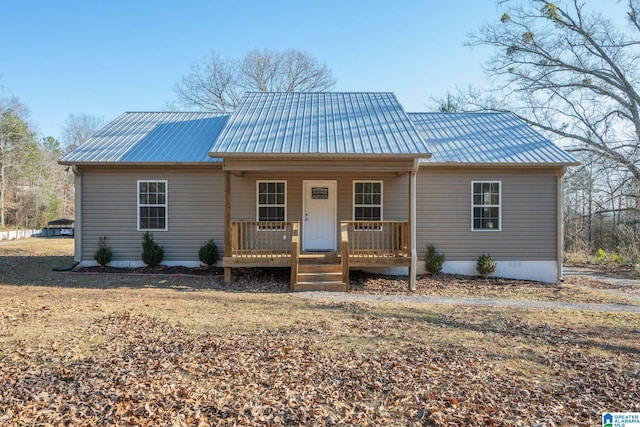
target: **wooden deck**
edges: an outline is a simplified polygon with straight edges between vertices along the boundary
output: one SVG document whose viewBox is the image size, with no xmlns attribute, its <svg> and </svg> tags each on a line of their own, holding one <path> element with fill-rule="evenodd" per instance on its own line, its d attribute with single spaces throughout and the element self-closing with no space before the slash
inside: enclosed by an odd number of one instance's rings
<svg viewBox="0 0 640 427">
<path fill-rule="evenodd" d="M 283 222 L 231 221 L 230 226 L 230 244 L 226 247 L 223 262 L 225 269 L 225 280 L 231 281 L 231 268 L 248 267 L 291 267 L 291 290 L 322 290 L 345 291 L 349 290 L 349 269 L 353 267 L 378 267 L 411 266 L 410 228 L 408 221 L 341 221 L 340 251 L 327 254 L 305 254 L 300 252 L 300 222 Z"/>
</svg>

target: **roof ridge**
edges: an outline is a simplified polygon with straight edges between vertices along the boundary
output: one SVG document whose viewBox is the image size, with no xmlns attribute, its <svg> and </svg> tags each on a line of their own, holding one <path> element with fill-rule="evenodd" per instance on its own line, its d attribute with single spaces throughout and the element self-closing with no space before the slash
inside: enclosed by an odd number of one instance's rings
<svg viewBox="0 0 640 427">
<path fill-rule="evenodd" d="M 507 114 L 514 115 L 514 113 L 509 111 L 470 111 L 466 112 L 462 111 L 458 112 L 453 112 L 431 111 L 426 111 L 424 112 L 407 112 L 407 114 L 429 114 L 448 115 L 452 115 L 473 114 L 477 115 L 484 114 Z"/>
<path fill-rule="evenodd" d="M 175 114 L 179 113 L 194 114 L 208 114 L 225 115 L 229 115 L 233 113 L 229 112 L 221 112 L 199 111 L 158 111 L 148 110 L 142 111 L 126 111 L 121 114 L 139 113 L 162 114 Z"/>
<path fill-rule="evenodd" d="M 394 92 L 390 91 L 248 91 L 244 94 L 394 94 Z"/>
</svg>

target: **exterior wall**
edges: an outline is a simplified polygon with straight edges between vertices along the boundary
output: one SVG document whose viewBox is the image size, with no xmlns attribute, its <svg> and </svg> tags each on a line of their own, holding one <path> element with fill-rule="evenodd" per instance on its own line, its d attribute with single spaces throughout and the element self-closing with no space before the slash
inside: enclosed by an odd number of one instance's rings
<svg viewBox="0 0 640 427">
<path fill-rule="evenodd" d="M 417 241 L 418 260 L 423 269 L 426 245 L 433 244 L 437 251 L 446 255 L 445 272 L 465 274 L 475 274 L 475 262 L 482 253 L 490 253 L 498 265 L 497 276 L 541 280 L 553 282 L 557 280 L 557 176 L 560 171 L 556 168 L 456 168 L 423 166 L 417 175 Z M 502 231 L 471 231 L 471 182 L 480 180 L 502 181 L 501 205 Z"/>
<path fill-rule="evenodd" d="M 479 255 L 490 252 L 498 264 L 497 275 L 554 282 L 557 277 L 557 185 L 558 168 L 451 168 L 426 166 L 421 167 L 417 177 L 416 243 L 418 254 L 418 271 L 422 273 L 426 244 L 433 244 L 438 251 L 446 255 L 445 272 L 475 275 L 475 263 Z M 114 253 L 113 265 L 141 265 L 141 241 L 143 232 L 137 231 L 137 181 L 141 179 L 168 180 L 168 231 L 155 231 L 154 238 L 165 250 L 165 264 L 198 265 L 198 248 L 206 240 L 214 238 L 222 257 L 224 230 L 224 175 L 219 166 L 125 167 L 79 167 L 82 176 L 81 201 L 81 259 L 85 265 L 92 263 L 99 236 L 106 235 Z M 231 220 L 256 221 L 256 182 L 262 180 L 287 180 L 287 220 L 302 222 L 303 180 L 336 180 L 338 189 L 336 242 L 339 242 L 339 221 L 353 219 L 353 180 L 383 180 L 383 220 L 408 220 L 409 175 L 392 172 L 359 171 L 352 164 L 348 169 L 328 172 L 318 171 L 246 171 L 232 175 L 231 184 L 232 203 Z M 501 203 L 502 231 L 471 231 L 471 181 L 497 180 L 502 182 Z"/>
<path fill-rule="evenodd" d="M 408 174 L 399 176 L 395 173 L 355 172 L 336 172 L 332 173 L 314 172 L 246 172 L 239 176 L 232 176 L 231 190 L 232 200 L 231 219 L 238 221 L 257 221 L 256 202 L 256 181 L 287 181 L 287 221 L 300 221 L 301 227 L 305 227 L 302 220 L 303 198 L 303 180 L 337 180 L 337 216 L 336 241 L 339 242 L 340 221 L 353 220 L 353 180 L 359 180 L 383 181 L 383 220 L 408 220 Z"/>
<path fill-rule="evenodd" d="M 141 256 L 142 251 L 141 244 L 143 232 L 137 230 L 137 181 L 147 179 L 168 180 L 168 231 L 153 231 L 154 239 L 165 249 L 164 264 L 198 265 L 198 249 L 207 240 L 213 238 L 222 258 L 224 229 L 224 178 L 220 167 L 131 167 L 81 167 L 82 180 L 81 203 L 81 223 L 82 231 L 80 235 L 82 251 L 81 258 L 84 265 L 94 263 L 93 256 L 100 235 L 107 236 L 107 243 L 113 250 L 113 265 L 129 266 L 142 265 Z"/>
</svg>

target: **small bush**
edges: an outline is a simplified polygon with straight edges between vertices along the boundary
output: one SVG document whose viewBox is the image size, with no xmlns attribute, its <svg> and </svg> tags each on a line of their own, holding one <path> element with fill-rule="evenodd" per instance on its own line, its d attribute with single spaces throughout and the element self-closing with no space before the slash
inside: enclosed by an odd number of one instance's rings
<svg viewBox="0 0 640 427">
<path fill-rule="evenodd" d="M 610 258 L 613 263 L 617 266 L 621 266 L 625 264 L 625 258 L 619 254 L 615 252 L 613 252 L 610 254 Z"/>
<path fill-rule="evenodd" d="M 445 255 L 438 253 L 433 245 L 428 245 L 425 260 L 425 270 L 434 275 L 438 273 L 442 270 L 443 264 L 445 260 Z"/>
<path fill-rule="evenodd" d="M 491 255 L 489 254 L 482 254 L 479 258 L 477 264 L 477 271 L 481 276 L 486 277 L 496 271 L 496 264 Z"/>
<path fill-rule="evenodd" d="M 198 255 L 199 255 L 199 260 L 210 268 L 216 264 L 219 258 L 218 254 L 217 247 L 213 239 L 207 241 L 200 247 Z"/>
<path fill-rule="evenodd" d="M 600 248 L 596 251 L 595 258 L 597 262 L 602 262 L 606 260 L 606 252 L 601 248 Z"/>
<path fill-rule="evenodd" d="M 143 236 L 142 247 L 143 247 L 142 258 L 143 262 L 150 267 L 155 267 L 159 265 L 162 261 L 164 256 L 164 252 L 163 248 L 154 241 L 153 234 L 149 232 L 145 232 Z"/>
<path fill-rule="evenodd" d="M 94 259 L 101 267 L 105 267 L 111 262 L 112 256 L 112 251 L 110 247 L 106 245 L 107 236 L 100 236 L 97 249 L 94 255 Z"/>
</svg>

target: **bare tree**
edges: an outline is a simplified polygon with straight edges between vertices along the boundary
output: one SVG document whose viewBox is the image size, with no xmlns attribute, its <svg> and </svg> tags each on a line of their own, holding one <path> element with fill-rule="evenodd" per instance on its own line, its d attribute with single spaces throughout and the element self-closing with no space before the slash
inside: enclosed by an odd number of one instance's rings
<svg viewBox="0 0 640 427">
<path fill-rule="evenodd" d="M 531 124 L 573 143 L 572 151 L 590 152 L 631 173 L 640 182 L 640 95 L 638 91 L 640 72 L 637 65 L 640 58 L 640 31 L 639 0 L 628 0 L 626 14 L 629 27 L 623 31 L 613 21 L 594 11 L 587 10 L 586 3 L 575 0 L 559 3 L 542 0 L 515 1 L 507 0 L 498 3 L 506 8 L 499 21 L 484 26 L 470 35 L 470 45 L 487 45 L 495 47 L 495 55 L 487 62 L 486 72 L 496 84 L 490 96 L 477 96 L 480 92 L 467 92 L 466 102 L 491 109 L 511 109 Z"/>
<path fill-rule="evenodd" d="M 88 114 L 70 114 L 63 125 L 62 132 L 62 138 L 65 145 L 66 152 L 69 152 L 77 147 L 86 141 L 105 125 L 105 121 L 102 117 Z"/>
<path fill-rule="evenodd" d="M 235 109 L 244 91 L 325 91 L 334 87 L 336 82 L 329 67 L 307 53 L 292 49 L 282 52 L 266 50 L 250 50 L 243 59 L 229 58 L 221 58 L 214 50 L 200 62 L 192 65 L 190 72 L 183 77 L 174 90 L 183 105 L 209 111 L 228 112 Z"/>
<path fill-rule="evenodd" d="M 627 0 L 603 7 L 603 2 L 580 0 L 553 1 L 544 0 L 502 0 L 497 3 L 505 9 L 500 17 L 469 35 L 469 45 L 493 46 L 495 52 L 484 68 L 492 84 L 488 91 L 471 88 L 458 93 L 457 103 L 467 110 L 511 110 L 530 124 L 562 142 L 583 161 L 584 166 L 569 173 L 564 200 L 567 208 L 566 242 L 574 248 L 584 247 L 592 250 L 599 247 L 611 250 L 623 249 L 637 258 L 639 252 L 637 223 L 640 218 L 638 207 L 640 178 L 640 0 Z M 613 20 L 614 14 L 607 17 L 603 13 L 619 13 L 618 21 Z M 618 24 L 623 18 L 627 23 L 626 27 Z M 599 14 L 595 7 L 603 8 Z"/>
</svg>

